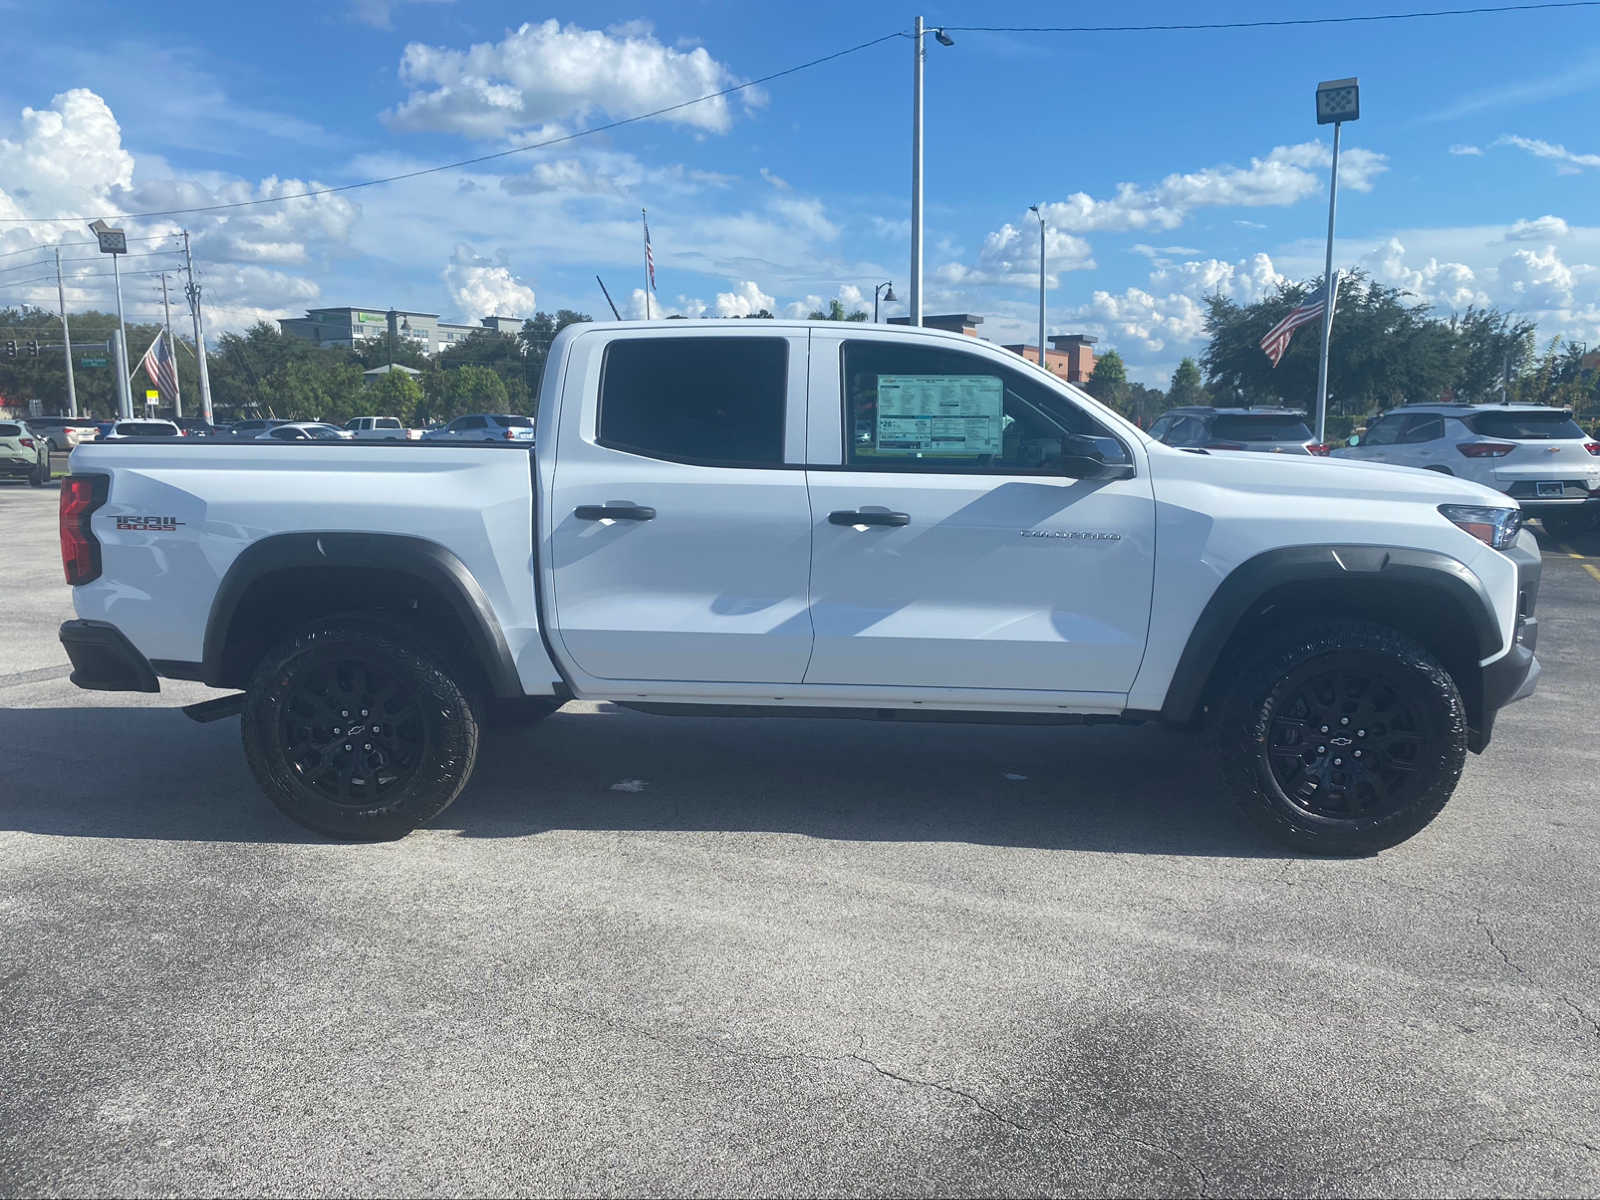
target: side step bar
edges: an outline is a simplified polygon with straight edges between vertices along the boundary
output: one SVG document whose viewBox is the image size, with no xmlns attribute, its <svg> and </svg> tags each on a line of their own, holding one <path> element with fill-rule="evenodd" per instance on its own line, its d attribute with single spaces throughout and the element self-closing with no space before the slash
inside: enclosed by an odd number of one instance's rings
<svg viewBox="0 0 1600 1200">
<path fill-rule="evenodd" d="M 196 723 L 209 723 L 239 715 L 242 711 L 245 695 L 242 691 L 231 695 L 189 705 L 182 708 L 183 714 Z"/>
</svg>

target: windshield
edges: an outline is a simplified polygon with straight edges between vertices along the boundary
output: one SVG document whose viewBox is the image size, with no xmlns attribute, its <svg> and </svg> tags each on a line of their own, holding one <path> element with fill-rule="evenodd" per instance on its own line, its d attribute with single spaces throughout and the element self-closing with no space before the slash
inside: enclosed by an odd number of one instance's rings
<svg viewBox="0 0 1600 1200">
<path fill-rule="evenodd" d="M 1477 413 L 1465 419 L 1464 423 L 1476 433 L 1488 437 L 1531 440 L 1582 439 L 1586 434 L 1566 410 L 1552 409 L 1547 412 L 1514 411 Z"/>
<path fill-rule="evenodd" d="M 1218 440 L 1243 442 L 1291 442 L 1302 443 L 1311 440 L 1311 432 L 1303 420 L 1296 415 L 1221 415 L 1216 417 L 1211 435 Z"/>
<path fill-rule="evenodd" d="M 504 415 L 490 418 L 501 426 L 522 428 L 533 426 L 533 421 L 526 416 L 512 415 Z"/>
</svg>

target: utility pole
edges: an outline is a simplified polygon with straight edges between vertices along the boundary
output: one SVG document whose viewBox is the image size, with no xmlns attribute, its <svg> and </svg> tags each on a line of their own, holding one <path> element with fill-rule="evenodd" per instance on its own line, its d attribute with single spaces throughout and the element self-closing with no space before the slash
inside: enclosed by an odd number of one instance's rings
<svg viewBox="0 0 1600 1200">
<path fill-rule="evenodd" d="M 74 372 L 69 323 L 64 294 L 64 284 L 61 266 L 61 253 L 58 245 L 55 252 L 58 286 L 58 299 L 60 316 L 63 328 L 63 342 L 68 393 L 69 417 L 75 418 L 79 415 L 76 397 Z"/>
<path fill-rule="evenodd" d="M 922 244 L 923 222 L 923 154 L 924 60 L 924 18 L 919 15 L 915 19 L 913 32 L 914 78 L 912 149 L 911 246 L 910 278 L 908 296 L 908 324 L 913 327 L 921 327 L 923 320 L 923 253 Z"/>
<path fill-rule="evenodd" d="M 207 425 L 214 425 L 208 366 L 200 304 L 201 288 L 194 280 L 188 230 L 182 233 L 186 263 L 187 281 L 185 291 L 190 307 L 192 317 L 203 418 Z"/>
<path fill-rule="evenodd" d="M 182 419 L 181 389 L 178 384 L 178 361 L 171 331 L 167 273 L 162 271 L 160 278 L 163 302 L 164 321 L 163 334 L 166 340 L 166 349 L 172 360 L 174 387 L 173 401 L 175 418 Z"/>
</svg>

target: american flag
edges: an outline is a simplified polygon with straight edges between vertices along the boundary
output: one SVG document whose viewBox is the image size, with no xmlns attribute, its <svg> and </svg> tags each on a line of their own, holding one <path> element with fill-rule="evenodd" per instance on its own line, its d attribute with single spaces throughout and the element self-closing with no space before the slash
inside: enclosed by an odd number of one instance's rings
<svg viewBox="0 0 1600 1200">
<path fill-rule="evenodd" d="M 151 344 L 141 361 L 141 365 L 160 391 L 164 400 L 177 395 L 178 384 L 175 360 L 168 344 L 168 335 L 163 331 Z"/>
<path fill-rule="evenodd" d="M 1277 366 L 1286 350 L 1294 330 L 1301 326 L 1322 317 L 1326 303 L 1326 291 L 1319 290 L 1316 295 L 1291 311 L 1275 325 L 1261 340 L 1259 344 L 1263 352 L 1271 359 L 1273 366 Z M 1334 286 L 1336 295 L 1338 275 L 1334 275 Z"/>
<path fill-rule="evenodd" d="M 652 291 L 656 290 L 656 283 L 653 259 L 653 253 L 647 218 L 643 209 L 641 211 L 643 223 L 648 282 Z"/>
</svg>

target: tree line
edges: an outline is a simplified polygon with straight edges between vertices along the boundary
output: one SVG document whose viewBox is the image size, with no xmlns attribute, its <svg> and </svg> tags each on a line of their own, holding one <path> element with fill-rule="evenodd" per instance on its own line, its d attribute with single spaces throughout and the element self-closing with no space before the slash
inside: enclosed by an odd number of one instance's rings
<svg viewBox="0 0 1600 1200">
<path fill-rule="evenodd" d="M 425 355 L 406 340 L 385 335 L 347 348 L 322 348 L 281 330 L 275 322 L 261 321 L 243 333 L 224 333 L 206 355 L 217 420 L 259 416 L 341 423 L 359 415 L 392 415 L 413 426 L 445 421 L 463 413 L 481 411 L 532 413 L 552 339 L 565 326 L 592 319 L 586 314 L 564 309 L 531 317 L 516 335 L 481 329 L 435 355 Z M 44 414 L 67 412 L 67 387 L 60 318 L 44 309 L 0 308 L 0 343 L 18 341 L 18 358 L 0 358 L 0 402 L 23 410 L 36 397 Z M 79 413 L 110 420 L 117 412 L 113 359 L 104 346 L 117 327 L 114 314 L 90 311 L 69 315 Z M 201 412 L 198 367 L 191 343 L 178 338 L 179 388 L 186 416 Z M 140 323 L 126 326 L 130 365 L 136 365 L 160 326 Z M 137 370 L 132 384 L 136 411 L 142 411 L 143 390 L 156 386 Z M 395 370 L 371 380 L 362 372 L 391 363 L 417 370 L 416 376 Z M 25 352 L 29 339 L 41 343 L 37 358 Z"/>
</svg>

